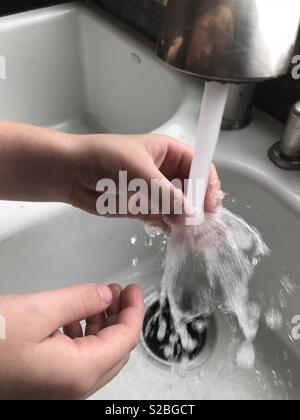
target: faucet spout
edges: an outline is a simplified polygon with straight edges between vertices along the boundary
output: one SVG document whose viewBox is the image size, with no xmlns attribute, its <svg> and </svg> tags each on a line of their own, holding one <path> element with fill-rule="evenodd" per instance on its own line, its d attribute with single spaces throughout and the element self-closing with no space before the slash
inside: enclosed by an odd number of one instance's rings
<svg viewBox="0 0 300 420">
<path fill-rule="evenodd" d="M 278 77 L 288 72 L 295 46 L 300 23 L 300 0 L 169 0 L 167 5 L 166 16 L 159 43 L 158 54 L 163 61 L 178 70 L 195 75 L 207 80 L 238 83 L 261 81 Z"/>
</svg>

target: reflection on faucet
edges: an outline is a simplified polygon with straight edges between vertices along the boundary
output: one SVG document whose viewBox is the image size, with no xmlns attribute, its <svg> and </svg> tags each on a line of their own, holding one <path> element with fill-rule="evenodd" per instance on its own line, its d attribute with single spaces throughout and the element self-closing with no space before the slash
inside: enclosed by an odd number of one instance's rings
<svg viewBox="0 0 300 420">
<path fill-rule="evenodd" d="M 299 27 L 300 17 L 300 0 L 263 0 L 196 0 L 173 0 L 168 2 L 165 22 L 161 36 L 158 54 L 160 58 L 168 64 L 179 70 L 199 76 L 205 79 L 239 83 L 248 82 L 255 82 L 280 76 L 286 73 L 289 69 Z"/>
<path fill-rule="evenodd" d="M 179 51 L 183 44 L 183 37 L 181 36 L 176 37 L 170 46 L 169 52 L 168 50 L 167 55 L 167 60 L 169 61 L 173 61 L 176 57 L 178 55 Z"/>
<path fill-rule="evenodd" d="M 226 62 L 220 60 L 223 51 L 229 49 L 233 42 L 234 31 L 233 16 L 232 12 L 229 7 L 222 5 L 218 5 L 212 8 L 206 5 L 207 10 L 197 14 L 196 21 L 187 52 L 187 57 L 186 59 L 188 67 L 193 68 L 198 67 L 202 61 L 205 72 L 208 72 L 213 60 L 215 66 L 220 68 L 221 72 L 230 65 L 230 56 L 226 56 Z M 198 7 L 201 8 L 201 3 Z"/>
</svg>

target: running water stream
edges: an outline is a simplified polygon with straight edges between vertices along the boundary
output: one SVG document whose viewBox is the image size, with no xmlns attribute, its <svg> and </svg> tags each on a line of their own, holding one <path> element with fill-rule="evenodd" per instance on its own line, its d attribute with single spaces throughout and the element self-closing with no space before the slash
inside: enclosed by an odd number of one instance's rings
<svg viewBox="0 0 300 420">
<path fill-rule="evenodd" d="M 204 220 L 204 202 L 208 184 L 209 175 L 219 137 L 223 115 L 228 95 L 229 85 L 212 82 L 207 82 L 205 85 L 196 135 L 195 153 L 191 168 L 189 180 L 189 186 L 187 196 L 189 206 L 194 210 L 195 216 L 188 221 L 190 225 L 201 224 Z"/>
<path fill-rule="evenodd" d="M 204 214 L 204 201 L 208 183 L 209 173 L 219 136 L 221 124 L 228 93 L 228 85 L 210 82 L 205 85 L 196 139 L 195 156 L 192 164 L 188 194 L 188 203 L 195 211 L 193 217 L 189 219 L 187 225 L 173 227 L 168 242 L 164 273 L 162 284 L 160 307 L 148 322 L 147 329 L 149 334 L 157 334 L 157 340 L 164 344 L 165 359 L 176 362 L 186 359 L 197 350 L 197 339 L 207 329 L 212 314 L 217 307 L 223 311 L 235 315 L 245 338 L 237 356 L 237 363 L 244 368 L 253 368 L 255 357 L 253 342 L 257 334 L 260 316 L 260 307 L 249 301 L 249 283 L 261 258 L 270 252 L 258 231 L 240 218 L 222 207 L 216 214 Z M 170 328 L 170 318 L 172 323 Z"/>
</svg>

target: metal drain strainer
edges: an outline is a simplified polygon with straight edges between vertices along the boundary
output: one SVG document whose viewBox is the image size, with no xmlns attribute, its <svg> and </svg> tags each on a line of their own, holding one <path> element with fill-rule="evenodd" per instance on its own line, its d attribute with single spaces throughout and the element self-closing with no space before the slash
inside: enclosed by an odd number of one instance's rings
<svg viewBox="0 0 300 420">
<path fill-rule="evenodd" d="M 213 316 L 209 321 L 206 328 L 203 330 L 203 320 L 196 318 L 186 323 L 186 329 L 189 339 L 192 344 L 189 349 L 183 345 L 179 337 L 176 333 L 171 314 L 169 302 L 165 302 L 162 309 L 159 298 L 159 293 L 156 291 L 150 294 L 145 301 L 146 309 L 142 335 L 142 344 L 148 354 L 160 364 L 171 366 L 175 364 L 179 364 L 184 360 L 191 368 L 201 365 L 210 355 L 214 346 L 216 335 L 216 326 Z"/>
</svg>

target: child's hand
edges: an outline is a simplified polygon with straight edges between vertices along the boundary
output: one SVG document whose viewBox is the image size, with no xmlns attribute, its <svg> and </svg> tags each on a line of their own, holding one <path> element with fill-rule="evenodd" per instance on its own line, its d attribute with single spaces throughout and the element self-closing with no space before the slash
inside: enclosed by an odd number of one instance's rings
<svg viewBox="0 0 300 420">
<path fill-rule="evenodd" d="M 65 202 L 97 215 L 96 204 L 100 194 L 96 189 L 99 180 L 106 178 L 113 180 L 118 188 L 119 171 L 127 171 L 128 177 L 128 182 L 134 179 L 141 179 L 146 181 L 149 187 L 152 180 L 164 181 L 164 187 L 171 192 L 171 214 L 166 218 L 160 207 L 157 216 L 136 216 L 159 225 L 167 221 L 177 224 L 182 222 L 182 218 L 175 215 L 172 206 L 174 195 L 179 202 L 185 200 L 182 194 L 169 182 L 174 179 L 179 179 L 182 183 L 188 178 L 193 157 L 193 149 L 169 137 L 162 135 L 140 135 L 136 136 L 106 135 L 91 135 L 83 136 L 66 134 L 28 125 L 0 121 L 0 199 L 23 201 L 32 201 Z M 220 204 L 222 198 L 219 179 L 215 168 L 212 167 L 205 205 L 206 212 L 214 212 Z M 130 211 L 124 216 L 131 217 Z"/>
<path fill-rule="evenodd" d="M 170 189 L 171 197 L 177 192 L 170 182 L 174 179 L 179 179 L 182 183 L 189 178 L 189 174 L 193 157 L 193 149 L 169 137 L 162 135 L 149 135 L 134 136 L 106 135 L 94 135 L 83 137 L 77 137 L 73 139 L 73 145 L 72 160 L 74 165 L 72 187 L 69 202 L 73 205 L 89 212 L 96 214 L 96 201 L 100 194 L 94 190 L 99 180 L 105 178 L 112 179 L 119 187 L 119 171 L 128 171 L 128 182 L 134 179 L 143 179 L 150 186 L 152 180 L 164 181 L 166 189 Z M 216 169 L 212 165 L 205 205 L 206 212 L 214 212 L 222 202 L 221 184 Z M 165 218 L 160 207 L 160 214 L 156 216 L 146 216 L 138 215 L 138 217 L 157 224 L 164 224 Z M 172 204 L 171 213 L 167 219 L 174 223 L 183 219 L 172 213 Z M 177 199 L 184 199 L 180 195 L 176 195 Z"/>
<path fill-rule="evenodd" d="M 88 397 L 114 378 L 126 363 L 131 352 L 138 343 L 143 319 L 143 298 L 138 286 L 131 286 L 124 290 L 115 285 L 108 287 L 93 285 L 83 285 L 61 290 L 24 296 L 0 296 L 0 313 L 5 317 L 7 329 L 7 340 L 0 340 L 0 399 L 82 399 Z M 87 318 L 87 326 L 84 337 L 79 322 Z M 57 330 L 65 325 L 65 335 Z"/>
</svg>

